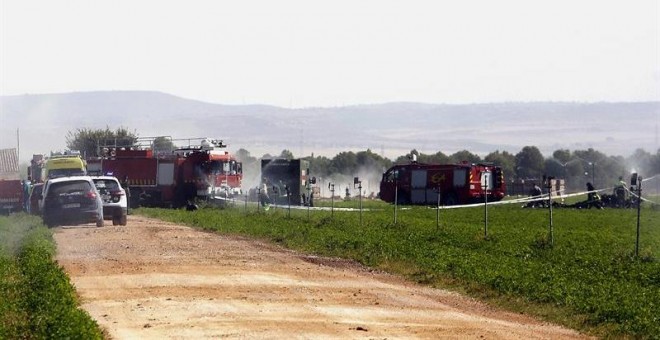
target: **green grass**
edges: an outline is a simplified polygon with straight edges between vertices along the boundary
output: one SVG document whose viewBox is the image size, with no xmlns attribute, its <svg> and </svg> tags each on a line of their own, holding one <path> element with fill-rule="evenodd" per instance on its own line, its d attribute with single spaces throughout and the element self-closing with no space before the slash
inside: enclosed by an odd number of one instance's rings
<svg viewBox="0 0 660 340">
<path fill-rule="evenodd" d="M 304 252 L 354 259 L 366 265 L 402 275 L 421 283 L 439 287 L 449 287 L 515 311 L 522 311 L 593 334 L 603 336 L 630 336 L 644 338 L 658 338 L 660 330 L 660 210 L 645 207 L 642 212 L 640 256 L 634 257 L 636 233 L 636 210 L 588 210 L 554 209 L 554 245 L 549 238 L 549 212 L 544 209 L 522 209 L 517 204 L 489 207 L 488 237 L 484 236 L 483 208 L 440 210 L 440 227 L 436 229 L 436 210 L 418 207 L 399 210 L 394 225 L 393 206 L 371 201 L 368 206 L 374 210 L 363 212 L 363 223 L 359 224 L 359 213 L 335 211 L 332 217 L 330 211 L 311 211 L 309 219 L 307 210 L 292 210 L 290 219 L 286 209 L 257 210 L 256 205 L 249 205 L 247 212 L 241 204 L 223 209 L 203 209 L 193 212 L 179 210 L 139 209 L 137 213 L 224 233 L 252 236 L 273 241 Z M 347 205 L 357 202 L 342 202 Z"/>
<path fill-rule="evenodd" d="M 78 300 L 74 289 L 65 273 L 52 259 L 56 248 L 50 231 L 42 225 L 38 218 L 21 214 L 0 218 L 0 339 L 40 339 L 44 338 L 93 339 L 103 338 L 97 323 L 85 312 L 78 308 Z"/>
</svg>

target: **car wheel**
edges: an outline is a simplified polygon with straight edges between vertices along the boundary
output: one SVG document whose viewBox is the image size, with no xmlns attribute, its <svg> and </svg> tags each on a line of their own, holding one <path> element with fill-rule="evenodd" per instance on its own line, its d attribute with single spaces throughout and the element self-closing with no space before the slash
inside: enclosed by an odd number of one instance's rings
<svg viewBox="0 0 660 340">
<path fill-rule="evenodd" d="M 116 225 L 120 224 L 119 219 L 118 217 L 114 216 L 113 215 L 112 222 L 113 226 Z"/>
<path fill-rule="evenodd" d="M 119 220 L 119 224 L 123 226 L 127 225 L 127 215 L 122 215 Z"/>
<path fill-rule="evenodd" d="M 104 226 L 104 222 L 103 218 L 99 218 L 101 219 L 97 219 L 96 224 L 97 227 L 102 227 Z"/>
</svg>

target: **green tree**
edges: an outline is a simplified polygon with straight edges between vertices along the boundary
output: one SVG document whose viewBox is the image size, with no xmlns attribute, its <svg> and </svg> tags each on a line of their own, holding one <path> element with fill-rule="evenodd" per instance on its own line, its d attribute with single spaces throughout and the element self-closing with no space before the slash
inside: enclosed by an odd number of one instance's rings
<svg viewBox="0 0 660 340">
<path fill-rule="evenodd" d="M 394 162 L 394 163 L 399 164 L 405 164 L 410 163 L 413 158 L 414 154 L 416 158 L 417 156 L 417 160 L 421 162 L 419 159 L 421 153 L 416 150 L 417 149 L 412 149 L 408 154 L 402 155 L 396 158 Z"/>
<path fill-rule="evenodd" d="M 460 163 L 464 161 L 466 161 L 469 163 L 479 163 L 481 162 L 481 158 L 477 155 L 472 153 L 467 150 L 461 150 L 449 156 L 451 162 L 456 163 Z"/>
<path fill-rule="evenodd" d="M 138 137 L 137 132 L 131 132 L 124 127 L 120 127 L 113 131 L 107 125 L 105 129 L 100 129 L 80 128 L 75 131 L 69 131 L 66 136 L 67 149 L 80 151 L 84 157 L 96 157 L 100 156 L 103 147 L 133 147 L 137 141 Z"/>
<path fill-rule="evenodd" d="M 281 154 L 277 157 L 287 159 L 289 160 L 294 159 L 294 155 L 293 154 L 290 150 L 286 149 L 285 149 L 280 153 Z"/>
<path fill-rule="evenodd" d="M 170 137 L 162 136 L 158 136 L 160 137 L 156 137 L 153 141 L 152 147 L 155 153 L 161 152 L 165 153 L 168 152 L 172 152 L 175 148 L 175 147 Z"/>
<path fill-rule="evenodd" d="M 348 152 L 341 152 L 331 159 L 329 170 L 330 168 L 331 174 L 335 173 L 347 175 L 351 175 L 355 173 L 357 169 L 357 157 L 355 153 L 350 151 Z"/>
<path fill-rule="evenodd" d="M 547 158 L 544 163 L 544 169 L 543 174 L 554 177 L 558 179 L 565 179 L 566 175 L 566 169 L 560 161 L 555 158 Z"/>
<path fill-rule="evenodd" d="M 425 162 L 435 164 L 446 164 L 451 163 L 450 157 L 440 151 L 438 151 L 438 152 L 434 154 L 429 156 L 428 160 L 423 161 Z"/>
<path fill-rule="evenodd" d="M 449 157 L 440 151 L 434 154 L 426 154 L 418 152 L 415 148 L 410 153 L 397 157 L 393 163 L 400 164 L 406 164 L 410 162 L 414 153 L 417 157 L 417 161 L 420 163 L 431 164 L 447 164 L 452 162 Z"/>
<path fill-rule="evenodd" d="M 501 167 L 504 173 L 506 179 L 513 179 L 515 172 L 516 159 L 514 155 L 506 151 L 501 151 L 497 150 L 489 154 L 483 159 L 487 162 L 490 162 L 496 165 Z"/>
<path fill-rule="evenodd" d="M 356 154 L 356 162 L 358 166 L 368 169 L 377 169 L 381 171 L 385 168 L 389 168 L 391 165 L 391 161 L 373 152 L 369 148 L 365 151 L 361 151 Z"/>
<path fill-rule="evenodd" d="M 570 150 L 566 149 L 558 149 L 553 152 L 553 158 L 555 159 L 559 162 L 563 164 L 564 164 L 570 161 L 572 156 Z"/>
<path fill-rule="evenodd" d="M 652 155 L 648 152 L 642 149 L 637 149 L 627 160 L 633 170 L 645 177 L 652 175 L 658 171 L 658 169 L 652 169 Z"/>
<path fill-rule="evenodd" d="M 648 174 L 651 175 L 651 176 L 660 174 L 660 149 L 658 149 L 656 153 L 653 157 L 651 161 L 651 166 L 652 172 Z"/>
<path fill-rule="evenodd" d="M 528 179 L 536 179 L 540 178 L 544 169 L 544 157 L 536 146 L 525 146 L 520 152 L 515 155 L 516 172 L 517 178 Z"/>
<path fill-rule="evenodd" d="M 310 175 L 317 177 L 328 177 L 330 174 L 329 170 L 331 161 L 329 158 L 322 156 L 316 156 L 312 155 L 304 158 L 305 160 L 309 161 L 310 167 Z"/>
</svg>

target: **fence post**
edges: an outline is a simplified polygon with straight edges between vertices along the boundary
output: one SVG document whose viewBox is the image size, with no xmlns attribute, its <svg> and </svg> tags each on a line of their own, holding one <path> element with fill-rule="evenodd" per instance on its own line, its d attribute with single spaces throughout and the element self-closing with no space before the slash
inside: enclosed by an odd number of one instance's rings
<svg viewBox="0 0 660 340">
<path fill-rule="evenodd" d="M 550 242 L 551 246 L 554 246 L 554 242 L 553 221 L 552 196 L 552 183 L 553 177 L 548 177 L 547 180 L 546 187 L 548 190 L 548 195 L 549 217 L 549 232 Z"/>
<path fill-rule="evenodd" d="M 488 203 L 487 196 L 487 191 L 488 187 L 487 180 L 482 186 L 484 198 L 484 238 L 487 239 L 488 235 L 488 216 L 487 201 Z"/>
<path fill-rule="evenodd" d="M 640 221 L 641 205 L 642 195 L 641 197 L 642 187 L 642 176 L 638 176 L 638 178 L 635 173 L 633 177 L 637 177 L 637 220 L 636 237 L 636 241 L 635 256 L 638 257 L 639 255 L 640 233 Z"/>
<path fill-rule="evenodd" d="M 438 186 L 437 193 L 437 201 L 436 220 L 436 232 L 439 228 L 439 215 L 441 199 L 441 190 L 440 186 Z"/>
</svg>

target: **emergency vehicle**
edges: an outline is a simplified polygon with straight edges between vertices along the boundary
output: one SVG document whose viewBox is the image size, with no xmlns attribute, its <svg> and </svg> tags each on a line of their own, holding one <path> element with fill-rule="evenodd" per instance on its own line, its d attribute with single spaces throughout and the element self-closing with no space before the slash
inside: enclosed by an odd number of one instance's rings
<svg viewBox="0 0 660 340">
<path fill-rule="evenodd" d="M 0 213 L 6 214 L 23 211 L 24 194 L 23 193 L 23 186 L 20 179 L 6 179 L 0 178 Z"/>
<path fill-rule="evenodd" d="M 200 140 L 199 144 L 178 148 L 169 152 L 154 152 L 153 147 L 103 147 L 102 156 L 87 160 L 89 174 L 115 176 L 129 193 L 129 206 L 181 207 L 191 203 L 196 200 L 204 200 L 215 197 L 228 197 L 240 193 L 242 178 L 242 165 L 229 152 L 217 150 L 227 146 L 220 141 L 196 138 L 187 141 Z"/>
<path fill-rule="evenodd" d="M 459 164 L 424 164 L 413 161 L 408 164 L 395 165 L 384 173 L 380 184 L 380 198 L 384 201 L 392 203 L 396 200 L 398 204 L 429 205 L 437 205 L 439 196 L 442 205 L 451 205 L 484 202 L 485 193 L 488 201 L 500 201 L 505 195 L 506 188 L 502 169 L 498 166 L 484 163 L 476 164 L 470 164 L 466 162 Z"/>
<path fill-rule="evenodd" d="M 27 172 L 28 179 L 34 184 L 38 183 L 42 183 L 49 179 L 61 177 L 76 176 L 86 175 L 86 162 L 81 156 L 79 151 L 67 151 L 61 152 L 51 153 L 49 157 L 46 157 L 42 154 L 34 154 Z"/>
<path fill-rule="evenodd" d="M 68 152 L 52 154 L 46 161 L 45 170 L 45 178 L 49 179 L 61 177 L 78 176 L 82 176 L 86 175 L 86 163 L 77 151 L 66 151 Z"/>
<path fill-rule="evenodd" d="M 16 149 L 0 149 L 0 213 L 6 214 L 10 213 L 23 211 L 24 195 L 24 188 L 19 176 L 18 157 Z"/>
<path fill-rule="evenodd" d="M 316 183 L 316 179 L 309 176 L 309 161 L 298 159 L 261 159 L 261 166 L 262 184 L 266 184 L 270 201 L 275 204 L 285 205 L 289 204 L 294 205 L 313 205 L 312 193 L 313 191 L 311 185 Z"/>
</svg>

